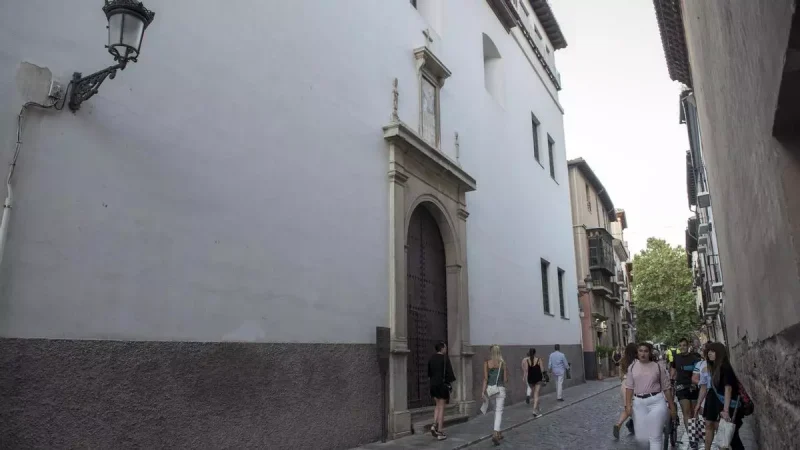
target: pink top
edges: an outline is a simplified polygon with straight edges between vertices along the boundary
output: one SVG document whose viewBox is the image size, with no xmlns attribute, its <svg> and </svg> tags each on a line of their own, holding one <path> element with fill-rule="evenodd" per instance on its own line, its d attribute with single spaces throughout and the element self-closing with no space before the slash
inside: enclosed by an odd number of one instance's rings
<svg viewBox="0 0 800 450">
<path fill-rule="evenodd" d="M 667 372 L 658 363 L 654 362 L 643 363 L 637 360 L 628 368 L 627 377 L 624 383 L 625 387 L 634 391 L 634 395 L 638 395 L 662 392 L 671 389 L 671 386 Z"/>
</svg>

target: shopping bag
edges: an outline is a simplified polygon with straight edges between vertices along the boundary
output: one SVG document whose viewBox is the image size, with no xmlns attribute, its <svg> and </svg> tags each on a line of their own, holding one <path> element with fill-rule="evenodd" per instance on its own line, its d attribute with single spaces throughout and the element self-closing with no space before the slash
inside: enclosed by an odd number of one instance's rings
<svg viewBox="0 0 800 450">
<path fill-rule="evenodd" d="M 735 432 L 735 424 L 732 422 L 722 419 L 720 419 L 714 442 L 721 450 L 724 450 L 729 448 Z"/>
<path fill-rule="evenodd" d="M 688 433 L 690 442 L 703 442 L 705 435 L 705 421 L 703 417 L 696 417 L 689 420 L 688 427 Z"/>
<path fill-rule="evenodd" d="M 530 386 L 529 384 L 526 388 L 526 396 L 529 397 L 532 395 L 532 391 Z"/>
</svg>

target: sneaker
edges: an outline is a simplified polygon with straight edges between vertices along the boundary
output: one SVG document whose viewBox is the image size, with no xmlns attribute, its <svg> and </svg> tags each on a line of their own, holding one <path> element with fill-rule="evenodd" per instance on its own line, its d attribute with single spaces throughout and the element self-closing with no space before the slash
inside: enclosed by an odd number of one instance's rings
<svg viewBox="0 0 800 450">
<path fill-rule="evenodd" d="M 437 440 L 445 440 L 447 439 L 447 435 L 443 432 L 437 432 Z"/>
<path fill-rule="evenodd" d="M 560 399 L 556 399 L 561 402 L 566 401 L 562 398 L 558 398 Z"/>
<path fill-rule="evenodd" d="M 616 424 L 613 427 L 613 434 L 614 438 L 618 440 L 620 436 L 620 425 Z"/>
<path fill-rule="evenodd" d="M 537 418 L 542 416 L 541 412 L 538 410 L 534 410 L 533 412 L 533 416 Z"/>
<path fill-rule="evenodd" d="M 530 396 L 526 396 L 526 404 L 530 404 Z"/>
<path fill-rule="evenodd" d="M 430 429 L 432 437 L 438 437 L 438 429 L 437 424 L 433 424 Z"/>
</svg>

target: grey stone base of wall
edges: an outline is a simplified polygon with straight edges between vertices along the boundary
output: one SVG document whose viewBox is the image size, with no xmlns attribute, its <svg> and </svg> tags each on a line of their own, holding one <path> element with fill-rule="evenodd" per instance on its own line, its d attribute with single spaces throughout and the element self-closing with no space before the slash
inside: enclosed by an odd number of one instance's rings
<svg viewBox="0 0 800 450">
<path fill-rule="evenodd" d="M 585 371 L 585 375 L 587 380 L 597 380 L 598 376 L 597 359 L 596 352 L 583 352 L 583 356 Z"/>
<path fill-rule="evenodd" d="M 35 448 L 50 449 L 83 448 L 112 449 L 144 448 L 157 449 L 334 449 L 349 448 L 381 439 L 381 385 L 374 345 L 281 344 L 95 341 L 0 339 L 0 441 L 2 448 L 27 449 Z"/>
<path fill-rule="evenodd" d="M 525 400 L 526 394 L 526 385 L 523 381 L 523 374 L 521 365 L 522 359 L 526 357 L 531 346 L 536 349 L 536 357 L 542 358 L 546 370 L 549 356 L 554 350 L 554 345 L 534 345 L 530 346 L 500 346 L 503 356 L 510 370 L 509 375 L 509 384 L 506 388 L 507 391 L 505 405 L 513 404 Z M 561 350 L 565 355 L 572 366 L 571 371 L 571 380 L 564 380 L 564 388 L 580 384 L 585 382 L 584 371 L 583 351 L 580 344 L 561 345 Z M 481 397 L 481 391 L 483 380 L 483 364 L 490 356 L 489 346 L 478 346 L 473 346 L 475 353 L 473 360 L 473 397 L 480 407 Z M 540 389 L 540 395 L 555 391 L 556 385 L 554 381 Z"/>
<path fill-rule="evenodd" d="M 731 351 L 736 372 L 752 397 L 756 406 L 754 416 L 755 420 L 754 429 L 761 449 L 782 449 L 797 448 L 795 433 L 787 430 L 795 430 L 800 422 L 800 324 L 797 324 L 772 337 L 755 343 L 748 343 L 746 339 L 732 346 Z"/>
</svg>

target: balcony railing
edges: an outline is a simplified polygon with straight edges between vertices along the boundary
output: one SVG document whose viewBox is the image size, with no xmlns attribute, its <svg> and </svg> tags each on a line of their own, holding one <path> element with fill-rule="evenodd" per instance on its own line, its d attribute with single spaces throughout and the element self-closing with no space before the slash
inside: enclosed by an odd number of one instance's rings
<svg viewBox="0 0 800 450">
<path fill-rule="evenodd" d="M 710 284 L 712 292 L 717 293 L 721 292 L 723 287 L 723 282 L 721 269 L 718 255 L 711 254 L 706 256 L 706 279 Z"/>
<path fill-rule="evenodd" d="M 613 295 L 614 289 L 617 285 L 611 281 L 609 276 L 608 276 L 601 270 L 593 269 L 595 270 L 591 270 L 591 275 L 593 283 L 593 290 L 607 296 Z"/>
<path fill-rule="evenodd" d="M 613 245 L 613 236 L 604 228 L 592 228 L 587 230 L 589 252 L 589 266 L 590 270 L 600 269 L 611 275 L 615 274 L 615 269 Z"/>
</svg>

